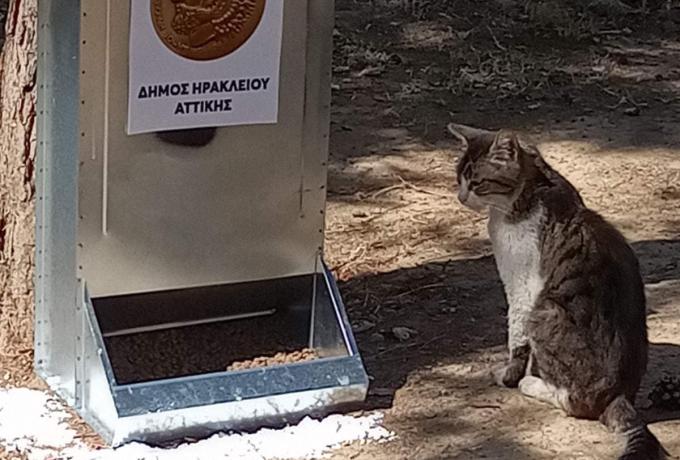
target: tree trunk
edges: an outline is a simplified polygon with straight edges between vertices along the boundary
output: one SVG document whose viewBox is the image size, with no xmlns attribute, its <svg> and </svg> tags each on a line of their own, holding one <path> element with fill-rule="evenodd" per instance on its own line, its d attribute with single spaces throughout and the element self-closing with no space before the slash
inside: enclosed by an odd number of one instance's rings
<svg viewBox="0 0 680 460">
<path fill-rule="evenodd" d="M 34 185 L 36 101 L 36 58 L 37 38 L 36 34 L 37 0 L 11 0 L 5 26 L 6 39 L 0 58 L 0 368 L 10 371 L 0 375 L 1 383 L 8 384 L 24 382 L 32 376 L 34 274 Z"/>
</svg>

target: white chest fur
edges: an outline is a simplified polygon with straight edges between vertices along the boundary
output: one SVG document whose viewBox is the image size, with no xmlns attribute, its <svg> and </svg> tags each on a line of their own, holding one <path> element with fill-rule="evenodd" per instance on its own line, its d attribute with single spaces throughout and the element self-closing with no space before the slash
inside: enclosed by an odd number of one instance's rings
<svg viewBox="0 0 680 460">
<path fill-rule="evenodd" d="M 527 343 L 526 322 L 539 294 L 543 288 L 544 281 L 540 274 L 540 262 L 539 239 L 542 216 L 542 212 L 536 212 L 524 220 L 516 223 L 508 223 L 499 212 L 493 211 L 490 216 L 488 228 L 499 273 L 504 286 L 509 307 L 508 316 L 509 329 L 508 344 L 510 350 Z"/>
</svg>

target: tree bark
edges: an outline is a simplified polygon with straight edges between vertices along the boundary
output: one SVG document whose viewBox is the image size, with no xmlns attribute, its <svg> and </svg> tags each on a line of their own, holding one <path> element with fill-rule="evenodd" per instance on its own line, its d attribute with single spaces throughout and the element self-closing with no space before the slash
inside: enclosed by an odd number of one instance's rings
<svg viewBox="0 0 680 460">
<path fill-rule="evenodd" d="M 35 154 L 37 38 L 36 32 L 37 16 L 37 0 L 11 0 L 5 26 L 6 39 L 0 58 L 0 361 L 0 366 L 11 371 L 0 376 L 6 385 L 31 378 L 32 372 L 34 281 L 34 198 L 35 194 L 34 179 Z"/>
</svg>

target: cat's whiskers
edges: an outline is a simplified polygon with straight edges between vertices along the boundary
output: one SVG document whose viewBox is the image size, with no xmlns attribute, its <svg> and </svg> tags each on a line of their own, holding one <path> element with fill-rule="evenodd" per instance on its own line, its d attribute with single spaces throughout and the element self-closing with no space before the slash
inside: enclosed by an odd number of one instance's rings
<svg viewBox="0 0 680 460">
<path fill-rule="evenodd" d="M 500 212 L 506 215 L 510 214 L 512 211 L 512 206 L 504 206 L 497 203 L 489 203 L 489 208 Z"/>
</svg>

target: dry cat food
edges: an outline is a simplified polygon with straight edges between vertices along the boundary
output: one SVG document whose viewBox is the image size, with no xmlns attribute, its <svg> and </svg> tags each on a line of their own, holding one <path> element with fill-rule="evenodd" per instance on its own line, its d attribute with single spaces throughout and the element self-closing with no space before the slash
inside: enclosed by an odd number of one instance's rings
<svg viewBox="0 0 680 460">
<path fill-rule="evenodd" d="M 108 352 L 118 383 L 123 384 L 223 371 L 231 363 L 245 363 L 258 360 L 258 364 L 250 367 L 260 367 L 264 356 L 267 363 L 274 363 L 283 358 L 277 356 L 282 352 L 289 354 L 299 360 L 307 356 L 309 352 L 302 353 L 309 340 L 307 324 L 294 315 L 278 314 L 273 316 L 198 325 L 120 336 L 113 336 L 106 339 Z"/>
<path fill-rule="evenodd" d="M 659 381 L 649 394 L 648 397 L 652 404 L 653 408 L 670 411 L 675 411 L 680 410 L 680 377 L 665 376 L 661 381 Z"/>
<path fill-rule="evenodd" d="M 296 363 L 309 361 L 319 358 L 314 349 L 304 348 L 304 349 L 291 352 L 279 352 L 272 356 L 263 356 L 248 360 L 234 362 L 226 368 L 228 371 L 243 370 L 270 366 L 275 365 Z"/>
</svg>

